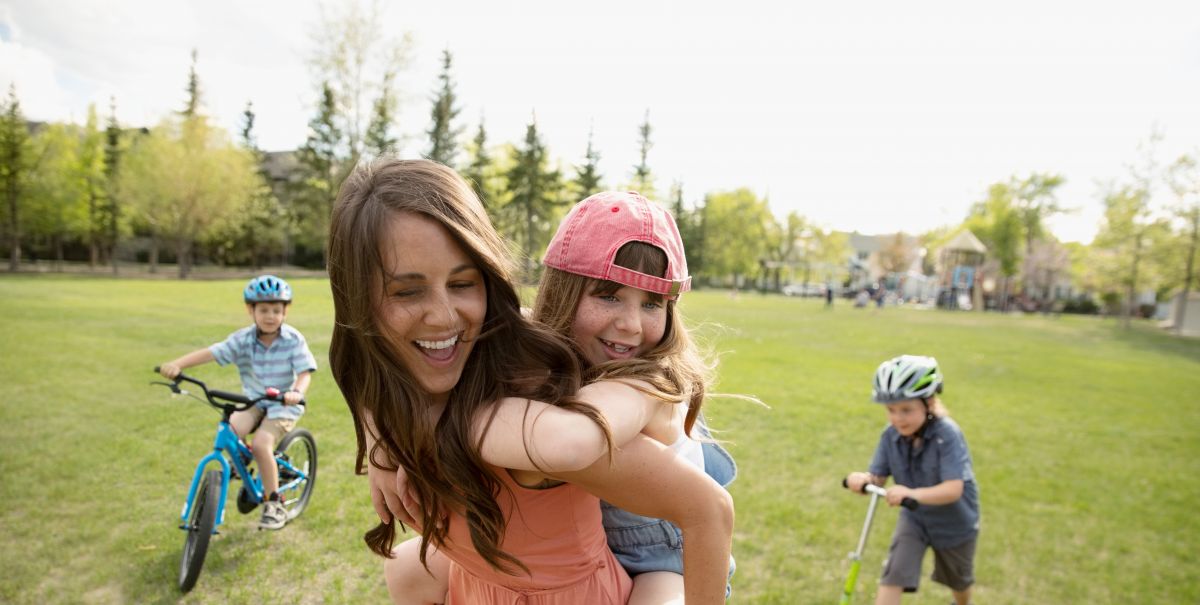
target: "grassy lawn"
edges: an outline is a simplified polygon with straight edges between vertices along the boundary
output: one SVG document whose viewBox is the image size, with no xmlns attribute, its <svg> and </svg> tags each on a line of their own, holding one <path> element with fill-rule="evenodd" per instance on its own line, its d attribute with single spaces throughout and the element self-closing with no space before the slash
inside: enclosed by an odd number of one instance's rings
<svg viewBox="0 0 1200 605">
<path fill-rule="evenodd" d="M 981 488 L 984 523 L 977 556 L 977 603 L 1061 603 L 1200 602 L 1200 521 L 1194 513 L 1200 464 L 1200 342 L 1171 339 L 1145 324 L 1124 332 L 1114 322 L 1080 317 L 1022 317 L 902 309 L 856 310 L 841 302 L 830 312 L 818 301 L 698 291 L 685 297 L 684 311 L 705 341 L 722 354 L 720 391 L 757 395 L 769 409 L 734 399 L 711 399 L 708 414 L 740 463 L 740 477 L 732 487 L 738 514 L 733 603 L 836 603 L 868 501 L 840 489 L 842 475 L 865 467 L 886 420 L 882 410 L 868 401 L 871 372 L 882 359 L 905 352 L 936 355 L 948 379 L 944 402 L 967 436 Z M 239 516 L 231 501 L 221 535 L 214 538 L 197 588 L 182 599 L 174 586 L 183 534 L 175 526 L 192 468 L 210 445 L 218 416 L 204 406 L 149 386 L 152 365 L 217 340 L 248 321 L 237 299 L 242 280 L 191 282 L 2 276 L 0 282 L 0 594 L 3 603 L 361 603 L 387 600 L 377 562 L 359 539 L 374 519 L 363 479 L 352 476 L 353 430 L 325 361 L 333 309 L 325 280 L 293 280 L 298 300 L 289 321 L 305 334 L 321 365 L 302 424 L 317 436 L 322 471 L 313 500 L 305 515 L 282 532 L 258 532 L 256 515 Z M 866 554 L 855 603 L 872 603 L 874 584 L 896 513 L 882 506 Z M 208 366 L 194 372 L 221 389 L 238 390 L 235 370 Z M 946 603 L 949 591 L 928 581 L 928 558 L 922 590 L 905 603 Z"/>
</svg>

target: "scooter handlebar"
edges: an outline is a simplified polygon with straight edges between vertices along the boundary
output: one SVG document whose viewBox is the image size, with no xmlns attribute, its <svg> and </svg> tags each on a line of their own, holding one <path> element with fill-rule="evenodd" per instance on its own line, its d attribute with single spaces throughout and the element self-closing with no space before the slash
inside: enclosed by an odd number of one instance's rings
<svg viewBox="0 0 1200 605">
<path fill-rule="evenodd" d="M 865 483 L 861 493 L 867 493 L 874 494 L 881 497 L 886 497 L 887 490 L 871 483 Z M 914 499 L 906 496 L 901 503 L 902 506 L 910 510 L 915 510 L 919 507 L 919 503 Z M 847 478 L 843 478 L 842 483 L 843 487 L 849 489 Z"/>
</svg>

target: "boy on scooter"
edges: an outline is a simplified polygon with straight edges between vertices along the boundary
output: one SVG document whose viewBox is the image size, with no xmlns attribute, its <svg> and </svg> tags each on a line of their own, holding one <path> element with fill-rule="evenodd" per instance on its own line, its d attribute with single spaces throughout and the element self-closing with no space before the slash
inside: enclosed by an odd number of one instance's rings
<svg viewBox="0 0 1200 605">
<path fill-rule="evenodd" d="M 932 548 L 936 557 L 932 580 L 950 587 L 956 605 L 969 605 L 974 582 L 973 563 L 980 518 L 979 498 L 969 451 L 960 427 L 949 417 L 938 396 L 944 384 L 935 358 L 903 355 L 881 363 L 875 374 L 873 400 L 887 407 L 889 425 L 882 434 L 867 472 L 852 472 L 846 479 L 848 489 L 861 493 L 867 482 L 882 487 L 892 475 L 896 484 L 887 491 L 886 499 L 891 506 L 897 506 L 907 497 L 921 504 L 916 510 L 901 510 L 885 563 L 875 605 L 899 605 L 903 592 L 916 592 L 920 581 L 922 560 L 926 548 Z"/>
</svg>

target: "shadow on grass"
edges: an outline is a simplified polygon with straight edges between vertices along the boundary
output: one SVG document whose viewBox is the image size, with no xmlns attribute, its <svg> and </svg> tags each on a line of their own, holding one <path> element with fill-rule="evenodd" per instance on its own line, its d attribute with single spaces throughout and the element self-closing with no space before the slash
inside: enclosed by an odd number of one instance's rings
<svg viewBox="0 0 1200 605">
<path fill-rule="evenodd" d="M 1195 363 L 1200 363 L 1200 339 L 1176 336 L 1148 323 L 1135 323 L 1127 329 L 1122 326 L 1118 319 L 1105 323 L 1105 328 L 1113 340 L 1143 351 L 1156 353 L 1183 358 Z"/>
<path fill-rule="evenodd" d="M 179 532 L 179 538 L 174 546 L 165 550 L 145 574 L 126 577 L 125 581 L 129 602 L 163 604 L 190 601 L 209 602 L 212 594 L 226 594 L 225 585 L 235 577 L 241 558 L 239 554 L 247 551 L 254 539 L 254 533 L 240 529 L 223 528 L 221 534 L 214 536 L 210 542 L 203 567 L 193 589 L 185 595 L 178 587 L 184 533 Z"/>
</svg>

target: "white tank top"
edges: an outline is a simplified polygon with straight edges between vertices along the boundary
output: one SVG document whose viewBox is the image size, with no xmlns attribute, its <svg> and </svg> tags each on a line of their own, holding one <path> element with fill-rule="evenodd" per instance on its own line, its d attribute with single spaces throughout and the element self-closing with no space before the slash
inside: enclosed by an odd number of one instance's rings
<svg viewBox="0 0 1200 605">
<path fill-rule="evenodd" d="M 705 468 L 702 446 L 701 443 L 681 433 L 680 437 L 670 446 L 671 449 L 698 468 L 703 472 Z"/>
</svg>

